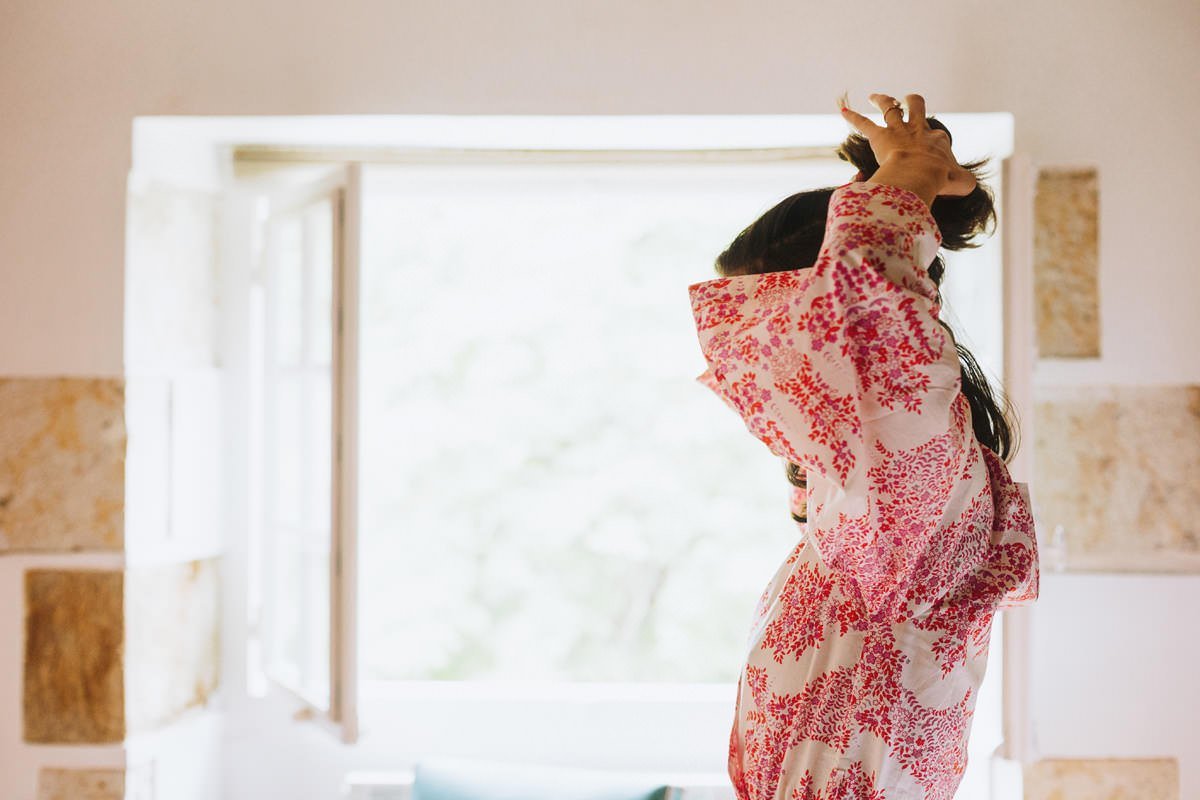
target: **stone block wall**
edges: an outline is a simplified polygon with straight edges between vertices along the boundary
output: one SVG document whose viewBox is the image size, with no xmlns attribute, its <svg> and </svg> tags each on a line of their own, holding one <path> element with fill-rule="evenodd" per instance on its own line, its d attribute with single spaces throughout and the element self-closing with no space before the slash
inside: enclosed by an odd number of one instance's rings
<svg viewBox="0 0 1200 800">
<path fill-rule="evenodd" d="M 44 768 L 39 775 L 37 800 L 125 800 L 126 796 L 125 777 L 124 770 L 113 769 L 76 770 L 57 768 Z"/>
<path fill-rule="evenodd" d="M 118 379 L 58 378 L 40 379 L 0 378 L 0 505 L 0 552 L 107 550 L 123 550 L 123 503 L 125 443 L 123 382 Z"/>
<path fill-rule="evenodd" d="M 1063 369 L 1098 363 L 1103 356 L 1100 337 L 1099 230 L 1100 209 L 1098 172 L 1088 167 L 1041 167 L 1035 191 L 1034 283 L 1038 376 L 1034 388 L 1034 466 L 1037 514 L 1047 568 L 1099 572 L 1200 572 L 1200 529 L 1193 521 L 1200 506 L 1200 488 L 1194 478 L 1200 463 L 1200 385 L 1129 385 L 1078 379 L 1079 371 Z"/>
<path fill-rule="evenodd" d="M 1042 167 L 1037 174 L 1034 210 L 1034 310 L 1037 359 L 1033 415 L 1033 509 L 1040 537 L 1044 589 L 1055 572 L 1126 573 L 1200 573 L 1200 528 L 1195 524 L 1200 498 L 1200 385 L 1131 385 L 1088 380 L 1087 364 L 1098 365 L 1103 357 L 1100 320 L 1100 181 L 1096 168 L 1076 167 Z M 1024 789 L 1026 800 L 1177 800 L 1181 783 L 1176 758 L 1117 758 L 1122 754 L 1096 753 L 1085 758 L 1064 758 L 1050 752 L 1025 768 Z M 1120 685 L 1115 691 L 1137 692 L 1137 685 Z M 1126 637 L 1135 647 L 1136 637 L 1124 630 L 1113 634 Z"/>
<path fill-rule="evenodd" d="M 1035 481 L 1038 488 L 1040 522 L 1047 540 L 1045 559 L 1048 567 L 1078 570 L 1136 572 L 1200 572 L 1200 526 L 1196 521 L 1200 495 L 1200 386 L 1104 386 L 1043 386 L 1036 401 Z"/>
<path fill-rule="evenodd" d="M 124 646 L 124 589 L 122 572 L 106 570 L 61 570 L 39 569 L 25 573 L 25 631 L 23 705 L 24 741 L 44 744 L 119 743 L 125 739 Z"/>
<path fill-rule="evenodd" d="M 1100 356 L 1099 279 L 1099 184 L 1096 169 L 1044 167 L 1039 171 L 1035 198 L 1034 273 L 1036 340 L 1039 357 L 1096 357 Z"/>
<path fill-rule="evenodd" d="M 211 433 L 218 409 L 214 392 L 193 394 L 189 411 L 174 416 L 174 424 L 194 424 L 185 435 L 159 428 L 163 409 L 138 392 L 139 404 L 128 408 L 124 379 L 95 377 L 12 377 L 0 379 L 0 553 L 20 585 L 18 605 L 0 611 L 15 618 L 2 622 L 20 635 L 11 663 L 0 667 L 0 681 L 9 669 L 19 697 L 19 711 L 0 734 L 0 771 L 6 775 L 6 798 L 155 798 L 153 769 L 128 761 L 130 736 L 152 737 L 194 714 L 207 714 L 219 685 L 220 539 L 214 536 L 206 543 L 180 535 L 196 524 L 215 524 L 220 512 L 212 510 L 170 530 L 142 531 L 135 550 L 126 536 L 128 519 L 156 520 L 142 505 L 193 508 L 211 499 L 212 485 L 200 479 L 196 492 L 185 485 L 195 479 L 195 463 L 211 463 L 217 439 L 196 442 L 197 433 Z M 142 437 L 134 451 L 135 474 L 150 476 L 149 491 L 127 492 L 129 442 L 126 423 Z M 176 462 L 180 452 L 199 455 L 181 468 Z"/>
<path fill-rule="evenodd" d="M 1178 763 L 1173 759 L 1047 759 L 1036 764 L 1025 774 L 1024 800 L 1180 800 Z"/>
</svg>

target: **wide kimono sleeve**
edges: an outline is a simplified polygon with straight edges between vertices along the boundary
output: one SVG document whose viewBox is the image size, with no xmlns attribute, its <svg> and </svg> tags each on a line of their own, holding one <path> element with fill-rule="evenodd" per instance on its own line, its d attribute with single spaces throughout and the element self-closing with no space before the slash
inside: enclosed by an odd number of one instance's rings
<svg viewBox="0 0 1200 800">
<path fill-rule="evenodd" d="M 942 241 L 928 206 L 912 191 L 891 185 L 856 182 L 837 187 L 831 195 L 823 244 L 812 268 L 711 279 L 688 286 L 698 337 L 708 368 L 696 379 L 710 388 L 741 416 L 748 429 L 776 455 L 791 460 L 844 488 L 854 482 L 869 461 L 867 427 L 881 425 L 919 442 L 946 431 L 951 423 L 950 405 L 961 388 L 961 371 L 952 339 L 938 321 L 937 287 L 926 272 Z"/>
</svg>

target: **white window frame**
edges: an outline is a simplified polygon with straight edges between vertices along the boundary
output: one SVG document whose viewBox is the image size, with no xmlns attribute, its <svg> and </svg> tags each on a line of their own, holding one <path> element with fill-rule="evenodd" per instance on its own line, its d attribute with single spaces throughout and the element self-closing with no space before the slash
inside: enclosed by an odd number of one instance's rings
<svg viewBox="0 0 1200 800">
<path fill-rule="evenodd" d="M 226 290 L 241 298 L 248 298 L 252 286 L 266 283 L 264 260 L 271 257 L 270 247 L 261 234 L 272 218 L 282 217 L 326 198 L 332 205 L 332 273 L 331 410 L 331 484 L 329 606 L 329 687 L 325 704 L 268 667 L 259 638 L 263 625 L 269 625 L 264 603 L 246 596 L 247 644 L 256 657 L 244 666 L 254 683 L 266 679 L 304 705 L 305 715 L 328 726 L 345 744 L 357 741 L 357 568 L 356 515 L 357 451 L 358 277 L 361 164 L 352 162 L 328 167 L 315 176 L 296 181 L 269 175 L 237 181 L 228 186 L 223 198 L 226 244 L 222 251 L 231 264 L 250 264 L 242 275 L 227 274 Z M 247 442 L 250 486 L 246 494 L 247 560 L 261 560 L 261 542 L 270 534 L 265 529 L 258 477 L 265 473 L 261 442 Z M 265 360 L 260 352 L 240 364 L 243 405 L 257 408 L 248 412 L 250 418 L 262 412 L 252 376 Z M 226 325 L 241 331 L 243 342 L 252 339 L 248 299 L 235 305 L 238 321 L 226 320 Z M 270 319 L 264 341 L 269 351 L 272 339 Z M 256 569 L 239 570 L 251 584 Z M 237 429 L 255 431 L 251 423 Z"/>
</svg>

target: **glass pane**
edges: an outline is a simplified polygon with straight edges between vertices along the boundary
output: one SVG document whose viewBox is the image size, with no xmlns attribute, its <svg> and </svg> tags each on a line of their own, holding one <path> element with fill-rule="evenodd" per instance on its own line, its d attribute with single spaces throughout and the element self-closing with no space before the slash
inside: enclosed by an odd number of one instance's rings
<svg viewBox="0 0 1200 800">
<path fill-rule="evenodd" d="M 789 487 L 780 464 L 708 390 L 692 379 L 703 370 L 685 285 L 713 276 L 713 259 L 767 204 L 801 188 L 845 181 L 841 163 L 823 168 L 600 168 L 589 170 L 378 170 L 367 173 L 363 247 L 360 389 L 360 653 L 364 679 L 735 682 L 756 599 L 799 536 L 788 512 Z"/>
<path fill-rule="evenodd" d="M 269 288 L 272 294 L 274 357 L 278 364 L 293 365 L 301 362 L 301 341 L 303 326 L 303 302 L 304 258 L 301 218 L 294 216 L 279 218 L 272 226 L 274 247 L 272 263 L 272 282 Z"/>
<path fill-rule="evenodd" d="M 308 363 L 327 365 L 331 362 L 332 337 L 319 334 L 332 330 L 332 313 L 335 254 L 333 250 L 334 208 L 332 201 L 325 199 L 308 208 L 305 213 L 305 222 L 309 245 L 308 257 L 311 264 L 311 284 L 307 318 L 310 329 L 318 334 L 310 338 Z"/>
<path fill-rule="evenodd" d="M 941 316 L 954 330 L 958 341 L 970 350 L 993 385 L 993 390 L 998 390 L 1003 372 L 1003 274 L 1000 248 L 991 244 L 975 249 L 969 249 L 955 252 L 943 251 L 942 256 L 947 266 L 941 289 L 944 302 Z"/>
<path fill-rule="evenodd" d="M 274 557 L 270 566 L 272 579 L 271 603 L 267 620 L 270 634 L 267 638 L 268 666 L 273 677 L 299 692 L 317 707 L 327 707 L 329 686 L 329 560 L 327 548 L 313 548 L 313 544 L 322 534 L 318 531 L 277 526 L 275 530 Z"/>
<path fill-rule="evenodd" d="M 270 546 L 271 553 L 267 599 L 267 626 L 269 633 L 266 642 L 269 666 L 275 678 L 289 685 L 298 686 L 301 672 L 301 662 L 298 656 L 298 639 L 301 628 L 301 608 L 292 600 L 301 596 L 300 577 L 295 552 L 293 531 L 276 526 L 270 532 Z"/>
<path fill-rule="evenodd" d="M 333 268 L 331 203 L 326 199 L 305 210 L 270 222 L 276 245 L 266 292 L 272 345 L 265 350 L 263 407 L 264 531 L 264 644 L 270 674 L 320 708 L 327 708 L 329 692 L 331 492 L 332 484 L 331 440 L 333 435 L 331 380 Z"/>
<path fill-rule="evenodd" d="M 329 700 L 329 631 L 329 624 L 306 624 L 304 650 L 298 662 L 305 667 L 300 680 L 305 695 L 320 708 L 327 708 Z M 328 620 L 330 605 L 330 566 L 327 546 L 326 548 L 305 553 L 300 560 L 305 579 L 301 595 L 306 619 L 310 621 Z"/>
<path fill-rule="evenodd" d="M 310 404 L 307 426 L 299 433 L 306 438 L 303 465 L 306 473 L 303 503 L 306 520 L 313 529 L 328 530 L 331 520 L 332 468 L 332 441 L 331 437 L 332 397 L 330 372 L 328 368 L 315 367 L 308 370 L 306 389 Z"/>
<path fill-rule="evenodd" d="M 266 418 L 274 434 L 272 458 L 273 466 L 271 481 L 276 486 L 271 507 L 276 522 L 297 525 L 303 522 L 302 501 L 306 493 L 302 483 L 303 443 L 302 435 L 306 435 L 304 412 L 305 397 L 302 376 L 297 370 L 286 372 L 276 372 L 270 390 L 274 400 L 273 412 Z"/>
</svg>

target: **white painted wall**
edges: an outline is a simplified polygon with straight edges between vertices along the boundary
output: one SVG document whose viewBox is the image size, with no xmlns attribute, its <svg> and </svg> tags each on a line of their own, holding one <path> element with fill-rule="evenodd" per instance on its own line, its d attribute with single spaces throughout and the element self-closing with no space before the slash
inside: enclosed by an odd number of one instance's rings
<svg viewBox="0 0 1200 800">
<path fill-rule="evenodd" d="M 1045 752 L 1073 756 L 1107 755 L 1151 758 L 1164 754 L 1181 754 L 1182 799 L 1200 797 L 1200 748 L 1197 741 L 1200 715 L 1200 684 L 1196 679 L 1196 612 L 1200 589 L 1200 576 L 1082 575 L 1045 574 L 1034 624 L 1033 645 L 1039 669 L 1034 694 L 1038 747 Z"/>
<path fill-rule="evenodd" d="M 828 113 L 844 87 L 861 109 L 869 91 L 922 92 L 931 112 L 1008 111 L 1016 117 L 1016 148 L 1038 163 L 1100 166 L 1102 358 L 1092 363 L 1042 365 L 1038 379 L 1132 383 L 1200 382 L 1195 342 L 1200 334 L 1200 262 L 1191 245 L 1200 162 L 1192 153 L 1200 119 L 1194 76 L 1200 73 L 1200 6 L 1191 0 L 1128 3 L 930 0 L 921 3 L 757 2 L 514 0 L 507 2 L 368 0 L 350 4 L 242 0 L 78 3 L 61 0 L 6 0 L 0 11 L 0 374 L 121 375 L 125 190 L 133 116 L 156 114 L 503 113 Z M 1047 582 L 1046 601 L 1036 624 L 1035 685 L 1038 737 L 1044 749 L 1140 753 L 1147 749 L 1144 723 L 1157 725 L 1154 740 L 1181 756 L 1185 797 L 1200 795 L 1200 734 L 1193 723 L 1200 706 L 1187 673 L 1171 664 L 1200 663 L 1200 642 L 1173 626 L 1200 604 L 1200 585 L 1188 579 L 1063 578 Z M 16 563 L 4 560 L 0 631 L 20 631 Z M 1061 667 L 1067 654 L 1087 653 L 1088 681 L 1073 681 Z M 7 668 L 0 670 L 0 697 L 10 709 L 20 687 Z M 1129 658 L 1143 649 L 1154 656 L 1132 682 Z M 6 732 L 0 765 L 23 758 Z"/>
</svg>

